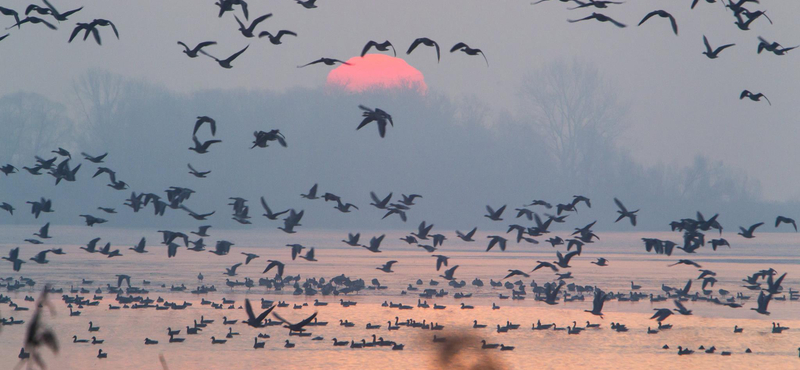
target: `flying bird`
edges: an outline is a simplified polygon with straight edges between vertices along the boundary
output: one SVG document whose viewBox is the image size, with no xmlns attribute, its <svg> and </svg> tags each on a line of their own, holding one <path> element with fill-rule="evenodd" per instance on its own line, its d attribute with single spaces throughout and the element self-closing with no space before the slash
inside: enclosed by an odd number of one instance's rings
<svg viewBox="0 0 800 370">
<path fill-rule="evenodd" d="M 302 68 L 311 65 L 322 63 L 326 65 L 331 66 L 335 64 L 336 63 L 340 63 L 346 65 L 351 65 L 351 63 L 346 62 L 336 59 L 323 57 L 319 59 L 301 66 L 297 66 L 297 68 Z"/>
<path fill-rule="evenodd" d="M 259 39 L 266 36 L 272 44 L 277 45 L 283 44 L 281 40 L 284 35 L 297 36 L 295 32 L 287 30 L 280 30 L 274 35 L 267 31 L 262 31 L 259 35 Z"/>
<path fill-rule="evenodd" d="M 763 97 L 769 104 L 771 107 L 771 103 L 767 97 L 762 93 L 754 94 L 748 90 L 747 91 L 746 89 L 741 92 L 740 96 L 740 100 L 744 99 L 746 97 L 753 101 L 759 101 Z"/>
<path fill-rule="evenodd" d="M 615 198 L 614 197 L 614 201 L 619 209 L 617 212 L 621 215 L 616 219 L 615 223 L 627 217 L 630 221 L 632 226 L 636 226 L 636 214 L 639 210 L 632 211 L 628 211 L 619 199 Z"/>
<path fill-rule="evenodd" d="M 396 52 L 392 44 L 387 40 L 382 43 L 370 40 L 363 48 L 360 57 L 364 57 L 369 50 L 374 47 L 376 49 L 380 51 L 387 51 L 391 48 L 395 57 L 396 57 Z"/>
<path fill-rule="evenodd" d="M 213 118 L 206 116 L 198 116 L 194 126 L 193 132 L 193 136 L 195 136 L 200 127 L 205 123 L 209 124 L 212 136 L 215 136 L 216 128 L 216 122 Z"/>
<path fill-rule="evenodd" d="M 451 54 L 456 51 L 461 51 L 470 56 L 474 56 L 479 54 L 484 57 L 485 60 L 488 68 L 488 60 L 482 50 L 475 48 L 470 48 L 466 43 L 460 42 L 453 46 L 450 50 Z"/>
<path fill-rule="evenodd" d="M 417 38 L 410 46 L 406 53 L 408 56 L 416 48 L 421 44 L 430 47 L 435 47 L 436 52 L 437 56 L 437 64 L 440 60 L 440 49 L 439 45 L 435 41 L 428 38 Z"/>
<path fill-rule="evenodd" d="M 200 50 L 199 52 L 217 61 L 220 66 L 226 69 L 230 69 L 234 66 L 231 65 L 232 62 L 249 48 L 249 44 L 246 47 L 237 52 L 225 59 L 221 60 L 207 53 L 203 50 Z"/>
<path fill-rule="evenodd" d="M 209 147 L 213 144 L 223 142 L 220 140 L 209 140 L 202 143 L 198 140 L 196 136 L 193 136 L 194 147 L 190 147 L 189 150 L 195 151 L 199 154 L 209 153 L 208 152 Z"/>
<path fill-rule="evenodd" d="M 591 315 L 599 316 L 603 318 L 602 308 L 606 299 L 607 294 L 598 288 L 596 288 L 594 292 L 593 306 L 592 310 L 585 310 L 583 311 L 593 314 Z"/>
<path fill-rule="evenodd" d="M 247 38 L 251 38 L 255 36 L 253 32 L 256 26 L 263 21 L 271 17 L 273 13 L 269 13 L 255 19 L 251 24 L 247 27 L 239 20 L 237 16 L 233 15 L 235 19 L 239 25 L 239 31 Z"/>
<path fill-rule="evenodd" d="M 678 36 L 678 27 L 675 18 L 669 13 L 663 10 L 656 10 L 649 13 L 639 22 L 638 26 L 640 26 L 649 19 L 654 16 L 658 16 L 663 18 L 667 18 L 670 20 L 673 31 Z"/>
<path fill-rule="evenodd" d="M 380 270 L 386 273 L 390 273 L 395 272 L 391 270 L 393 265 L 394 264 L 398 262 L 399 261 L 393 260 L 390 261 L 386 262 L 385 264 L 380 267 L 376 267 L 376 269 Z"/>
<path fill-rule="evenodd" d="M 580 19 L 574 20 L 568 20 L 569 23 L 573 23 L 582 21 L 587 20 L 594 19 L 600 22 L 610 22 L 620 28 L 624 28 L 627 26 L 611 18 L 600 13 L 593 13 L 586 17 Z"/>
<path fill-rule="evenodd" d="M 727 44 L 720 46 L 715 49 L 712 50 L 712 48 L 709 43 L 705 35 L 703 37 L 704 44 L 706 48 L 706 51 L 705 51 L 701 54 L 705 54 L 709 59 L 716 59 L 721 51 L 727 48 L 736 45 L 734 44 Z"/>
<path fill-rule="evenodd" d="M 477 231 L 477 227 L 474 227 L 471 231 L 466 234 L 464 234 L 461 232 L 457 230 L 456 231 L 457 236 L 461 239 L 466 242 L 470 242 L 474 241 L 473 237 Z"/>
<path fill-rule="evenodd" d="M 781 223 L 791 224 L 794 228 L 796 232 L 797 231 L 797 227 L 796 223 L 794 219 L 782 216 L 778 216 L 776 219 L 775 224 L 776 229 Z"/>
<path fill-rule="evenodd" d="M 494 221 L 500 221 L 504 220 L 501 217 L 506 207 L 506 205 L 503 206 L 496 210 L 495 210 L 490 206 L 488 205 L 486 206 L 487 214 L 483 216 L 486 217 Z"/>
<path fill-rule="evenodd" d="M 198 52 L 200 52 L 202 48 L 213 45 L 218 43 L 214 41 L 208 41 L 199 43 L 195 47 L 190 49 L 184 42 L 178 41 L 177 44 L 182 45 L 186 49 L 182 52 L 191 58 L 195 58 L 198 56 Z"/>
<path fill-rule="evenodd" d="M 737 234 L 749 239 L 751 238 L 755 238 L 753 234 L 756 229 L 764 224 L 764 222 L 760 222 L 751 226 L 747 229 L 743 228 L 745 227 L 740 227 L 741 231 Z"/>
<path fill-rule="evenodd" d="M 387 123 L 393 125 L 392 116 L 386 112 L 379 108 L 375 108 L 374 110 L 362 105 L 359 105 L 359 108 L 363 110 L 362 116 L 365 117 L 359 125 L 356 130 L 359 130 L 366 125 L 374 121 L 377 125 L 379 130 L 379 134 L 381 138 L 385 137 Z"/>
<path fill-rule="evenodd" d="M 190 174 L 198 178 L 206 178 L 207 175 L 211 173 L 211 171 L 203 171 L 203 172 L 195 170 L 191 164 L 187 164 L 188 168 L 190 169 L 189 174 Z"/>
</svg>

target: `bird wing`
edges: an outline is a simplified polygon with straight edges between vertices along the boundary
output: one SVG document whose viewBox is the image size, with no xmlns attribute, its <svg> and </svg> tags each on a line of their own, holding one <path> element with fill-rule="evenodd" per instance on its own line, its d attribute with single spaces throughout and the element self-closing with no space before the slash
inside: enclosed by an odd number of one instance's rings
<svg viewBox="0 0 800 370">
<path fill-rule="evenodd" d="M 703 41 L 706 48 L 707 53 L 713 53 L 713 51 L 708 41 L 706 36 L 704 34 L 703 37 Z"/>
<path fill-rule="evenodd" d="M 229 63 L 236 59 L 236 58 L 249 48 L 249 45 L 232 55 L 228 58 L 223 61 Z"/>
<path fill-rule="evenodd" d="M 654 16 L 658 14 L 659 11 L 653 11 L 649 13 L 639 22 L 638 26 L 640 26 L 649 19 Z"/>
<path fill-rule="evenodd" d="M 676 19 L 670 14 L 669 13 L 669 17 L 673 31 L 674 31 L 675 35 L 678 35 L 678 27 L 676 21 Z"/>
<path fill-rule="evenodd" d="M 620 209 L 623 213 L 627 213 L 627 210 L 620 200 L 619 200 L 616 198 L 614 198 L 614 201 L 616 204 Z"/>
<path fill-rule="evenodd" d="M 750 95 L 751 95 L 751 91 L 750 93 L 748 89 L 747 91 L 746 89 L 742 91 L 740 95 L 740 100 Z"/>
<path fill-rule="evenodd" d="M 253 21 L 248 29 L 251 33 L 257 25 L 258 24 L 263 21 L 271 17 L 272 15 L 272 13 L 267 13 L 269 14 L 266 14 L 257 18 Z"/>
<path fill-rule="evenodd" d="M 472 238 L 476 232 L 477 231 L 477 227 L 475 227 L 465 236 L 468 238 Z"/>
<path fill-rule="evenodd" d="M 567 264 L 569 263 L 570 259 L 577 255 L 579 255 L 579 253 L 578 251 L 574 251 L 566 254 L 563 258 L 564 258 L 564 262 Z"/>
<path fill-rule="evenodd" d="M 362 57 L 368 52 L 371 47 L 378 45 L 378 43 L 374 41 L 369 41 L 363 48 L 360 56 Z"/>
<path fill-rule="evenodd" d="M 760 222 L 760 223 L 755 224 L 749 227 L 748 232 L 752 234 L 756 229 L 764 224 L 764 222 Z"/>
<path fill-rule="evenodd" d="M 468 48 L 468 45 L 462 42 L 458 42 L 460 43 L 455 44 L 450 50 L 451 53 L 456 51 L 460 49 L 465 47 Z"/>
<path fill-rule="evenodd" d="M 280 30 L 275 37 L 276 38 L 280 38 L 284 35 L 286 35 L 297 36 L 297 34 L 295 32 L 287 30 Z"/>
</svg>

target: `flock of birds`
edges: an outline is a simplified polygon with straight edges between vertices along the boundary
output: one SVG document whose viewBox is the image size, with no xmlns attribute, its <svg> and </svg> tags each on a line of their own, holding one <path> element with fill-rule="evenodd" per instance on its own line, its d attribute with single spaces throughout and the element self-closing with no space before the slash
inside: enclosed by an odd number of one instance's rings
<svg viewBox="0 0 800 370">
<path fill-rule="evenodd" d="M 750 297 L 740 292 L 735 295 L 724 289 L 713 290 L 717 273 L 689 259 L 679 259 L 669 266 L 681 265 L 698 269 L 701 275 L 680 288 L 662 285 L 663 294 L 644 294 L 632 280 L 629 292 L 608 292 L 598 287 L 566 283 L 572 276 L 570 263 L 598 238 L 592 229 L 597 221 L 581 227 L 565 237 L 552 236 L 551 225 L 563 222 L 581 206 L 592 207 L 590 198 L 578 194 L 569 201 L 555 205 L 540 199 L 515 209 L 517 220 L 529 220 L 529 225 L 509 224 L 505 235 L 487 235 L 486 251 L 507 249 L 511 243 L 539 244 L 542 239 L 556 249 L 553 260 L 538 261 L 531 271 L 512 269 L 497 281 L 491 280 L 490 287 L 507 290 L 497 295 L 499 299 L 525 300 L 529 288 L 535 300 L 550 305 L 584 300 L 584 294 L 591 295 L 592 307 L 585 312 L 602 318 L 604 303 L 611 300 L 664 302 L 671 299 L 675 308 L 658 308 L 651 318 L 658 323 L 657 329 L 647 328 L 647 335 L 672 328 L 663 322 L 673 315 L 692 315 L 682 302 L 704 302 L 736 309 L 744 306 Z M 329 297 L 385 289 L 376 277 L 369 286 L 363 279 L 342 274 L 328 279 L 288 275 L 285 262 L 268 259 L 262 275 L 273 271 L 275 276 L 225 282 L 229 288 L 259 286 L 276 292 L 292 288 L 295 295 Z M 731 244 L 723 237 L 718 214 L 708 219 L 698 212 L 696 216 L 671 222 L 671 230 L 683 233 L 682 242 L 643 237 L 645 251 L 670 256 L 677 248 L 690 255 L 709 245 L 714 249 Z M 92 291 L 73 288 L 65 295 L 63 288 L 47 287 L 35 310 L 20 358 L 42 361 L 36 349 L 43 345 L 58 350 L 55 334 L 39 322 L 39 309 L 47 305 L 46 294 L 60 294 L 70 310 L 70 317 L 80 317 L 83 307 L 99 305 L 104 290 L 97 286 L 92 299 L 84 296 Z M 132 192 L 122 205 L 137 213 L 151 205 L 154 216 L 163 216 L 168 210 L 181 211 L 198 221 L 206 221 L 217 212 L 194 212 L 187 202 L 195 192 L 192 188 L 173 186 L 161 193 Z M 328 324 L 317 320 L 317 312 L 294 324 L 283 318 L 275 309 L 289 304 L 262 299 L 258 316 L 247 298 L 239 307 L 247 313 L 240 323 L 256 329 L 283 325 L 290 337 L 312 337 L 311 328 Z M 450 258 L 441 250 L 448 236 L 433 232 L 434 225 L 423 221 L 417 229 L 400 240 L 432 254 L 437 272 L 448 266 L 439 276 L 455 289 L 462 289 L 468 284 L 455 276 L 459 265 L 450 266 Z M 119 274 L 116 286 L 107 283 L 106 290 L 118 305 L 108 304 L 108 310 L 126 309 L 181 310 L 193 306 L 188 302 L 179 303 L 149 298 L 147 288 L 131 286 L 131 276 Z M 767 316 L 770 302 L 787 300 L 782 283 L 786 275 L 769 268 L 744 277 L 745 289 L 759 292 L 756 305 L 749 309 Z M 72 168 L 72 153 L 59 147 L 50 160 L 36 156 L 34 165 L 21 167 L 32 176 L 51 175 L 56 183 L 78 181 L 82 163 Z M 51 21 L 62 22 L 80 15 L 81 7 L 62 13 L 46 0 L 43 7 L 32 4 L 24 11 L 25 19 L 12 9 L 0 7 L 1 14 L 15 18 L 16 29 L 27 23 L 58 29 Z M 189 233 L 160 229 L 168 258 L 176 257 L 179 250 L 205 252 L 210 224 Z M 392 193 L 382 197 L 372 192 L 370 205 L 383 212 L 383 219 L 395 215 L 405 222 L 420 194 L 404 194 L 395 202 Z M 400 296 L 419 295 L 416 307 L 387 301 L 383 306 L 404 310 L 430 308 L 426 300 L 449 296 L 449 291 L 434 288 L 439 282 L 431 278 L 429 288 L 419 291 L 424 283 L 420 278 L 403 289 Z M 207 154 L 216 142 L 217 122 L 210 116 L 198 116 L 192 131 L 193 146 L 188 148 L 200 155 Z M 275 212 L 261 196 L 265 219 L 284 223 L 277 228 L 290 235 L 298 232 L 305 211 L 292 208 Z M 248 24 L 233 14 L 243 38 L 266 37 L 273 45 L 280 45 L 286 36 L 298 37 L 290 30 L 256 32 L 256 28 L 273 14 L 264 14 Z M 62 248 L 41 249 L 31 257 L 23 257 L 18 246 L 2 258 L 14 272 L 22 271 L 24 263 L 49 264 L 48 255 L 65 255 Z M 131 186 L 117 177 L 117 171 L 104 166 L 108 153 L 96 156 L 81 152 L 85 161 L 97 166 L 92 178 L 108 176 L 108 188 L 125 192 Z M 743 30 L 762 16 L 769 21 L 765 11 L 750 11 L 744 6 L 757 0 L 728 1 L 724 8 L 732 10 L 738 27 Z M 100 29 L 108 27 L 120 38 L 115 24 L 103 18 L 76 24 L 69 38 L 70 43 L 82 32 L 84 41 L 91 35 L 101 45 Z M 207 55 L 224 68 L 233 68 L 232 62 L 248 49 L 249 45 L 223 60 L 204 51 L 216 41 L 199 42 L 192 48 L 179 41 L 189 59 Z M 375 121 L 381 137 L 385 136 L 387 124 L 393 126 L 392 116 L 383 109 L 361 106 L 363 119 L 357 130 Z M 360 208 L 330 192 L 321 193 L 316 183 L 301 198 L 335 203 L 334 208 L 345 214 Z M 333 345 L 354 348 L 384 347 L 402 351 L 405 345 L 373 335 L 371 341 L 341 341 L 332 337 Z M 252 148 L 265 148 L 275 141 L 286 149 L 286 137 L 277 129 L 255 132 Z M 108 258 L 123 257 L 122 251 L 95 237 L 82 248 L 86 253 L 103 255 Z M 443 324 L 396 318 L 385 327 L 390 332 L 404 327 L 435 331 L 444 329 Z M 361 244 L 361 233 L 350 233 L 343 243 L 379 254 L 386 234 L 372 237 L 367 244 Z M 252 224 L 247 198 L 231 197 L 232 219 L 243 225 Z M 602 329 L 600 324 L 560 326 L 538 322 L 532 325 L 533 330 L 563 330 L 572 336 L 586 329 Z M 249 23 L 248 4 L 243 0 L 218 0 L 219 18 L 238 8 Z M 317 262 L 314 248 L 297 243 L 288 245 L 292 261 L 298 257 L 310 263 Z M 102 215 L 80 214 L 88 227 L 105 224 L 117 208 L 97 206 Z M 53 200 L 43 198 L 27 201 L 35 218 L 54 212 Z M 620 199 L 614 198 L 618 215 L 614 222 L 626 220 L 635 228 L 639 210 L 629 210 Z M 49 221 L 24 242 L 38 246 L 52 239 Z M 767 51 L 782 56 L 792 49 L 759 37 L 758 52 Z M 674 34 L 678 34 L 677 20 L 663 9 L 646 14 L 639 26 L 655 17 L 668 19 Z M 241 252 L 245 259 L 222 272 L 229 277 L 239 276 L 237 270 L 261 257 L 256 254 Z M 6 279 L 2 285 L 10 291 L 33 288 L 33 279 Z M 381 43 L 370 41 L 363 48 L 361 56 L 373 50 L 397 53 L 389 40 Z M 209 251 L 218 256 L 229 255 L 236 243 L 219 239 Z M 406 51 L 408 55 L 421 45 L 434 48 L 440 61 L 439 43 L 428 38 L 417 38 Z M 620 2 L 560 0 L 577 4 L 576 9 L 609 7 Z M 486 206 L 485 218 L 501 224 L 507 207 Z M 625 24 L 597 12 L 571 22 L 594 20 L 626 28 Z M 522 282 L 536 272 L 552 271 L 556 277 L 544 284 Z M 480 54 L 489 65 L 483 51 L 459 42 L 449 50 L 473 56 Z M 718 58 L 721 52 L 734 44 L 712 47 L 704 35 L 705 55 L 711 59 Z M 197 335 L 214 320 L 201 319 L 186 327 L 186 335 Z M 231 326 L 239 321 L 225 318 L 223 324 L 229 326 L 227 339 L 210 338 L 212 344 L 223 344 L 238 335 Z M 467 232 L 455 231 L 455 237 L 466 243 L 476 243 L 476 226 Z M 220 308 L 235 308 L 235 300 L 208 301 L 203 298 L 200 304 Z M 394 259 L 374 268 L 389 275 L 401 263 Z M 752 239 L 762 222 L 740 229 L 739 236 Z M 334 58 L 320 58 L 297 68 L 318 64 L 350 64 Z M 482 341 L 482 349 L 514 350 L 513 346 Z M 212 171 L 199 171 L 188 163 L 189 173 L 196 179 L 206 179 Z M 180 331 L 167 328 L 168 343 L 183 342 Z M 137 254 L 149 253 L 145 237 L 130 249 Z M 19 311 L 28 310 L 8 297 L 0 295 L 0 301 Z M 794 219 L 777 216 L 774 227 L 789 224 L 797 231 Z M 75 335 L 72 343 L 103 344 L 102 338 L 82 339 Z M 519 325 L 508 322 L 493 329 L 500 333 L 518 329 Z M 765 95 L 744 90 L 739 97 L 759 101 Z M 264 348 L 267 334 L 259 333 L 254 340 L 254 349 Z M 216 291 L 215 286 L 200 285 L 190 293 L 203 294 Z M 12 216 L 19 206 L 3 201 L 0 208 Z M 0 169 L 7 177 L 20 171 L 9 163 Z M 197 137 L 206 125 L 213 139 L 202 141 Z M 617 332 L 629 331 L 624 324 L 612 322 L 610 328 Z M 308 10 L 316 7 L 316 0 L 296 1 Z M 2 318 L 2 325 L 24 324 L 24 320 Z M 591 263 L 600 267 L 609 266 L 610 260 L 601 257 Z M 713 229 L 719 231 L 720 237 L 706 241 L 706 233 Z M 184 284 L 170 287 L 169 291 L 179 293 L 188 290 Z M 788 288 L 788 300 L 799 300 L 798 292 Z M 159 339 L 143 338 L 144 345 L 159 345 Z M 702 280 L 702 289 L 691 291 L 693 280 Z M 678 346 L 678 355 L 689 355 L 693 350 Z M 382 324 L 367 323 L 367 330 L 381 330 Z M 445 343 L 447 338 L 433 335 L 432 343 Z M 472 293 L 458 292 L 453 298 L 471 298 Z M 789 329 L 773 323 L 773 334 Z M 484 282 L 476 277 L 471 286 L 483 288 Z M 296 347 L 290 339 L 285 339 L 284 348 Z M 344 328 L 356 325 L 343 319 L 340 324 Z M 343 308 L 357 303 L 340 299 Z M 90 334 L 100 330 L 89 321 Z M 314 308 L 329 304 L 315 299 Z M 474 307 L 461 302 L 460 309 L 467 310 Z M 475 320 L 473 329 L 487 328 Z M 435 302 L 433 310 L 448 308 Z M 100 349 L 97 358 L 109 356 Z M 544 219 L 533 207 L 543 210 Z M 704 351 L 714 354 L 715 346 Z M 309 304 L 294 305 L 299 310 Z M 36 301 L 27 295 L 24 301 Z M 742 333 L 737 326 L 732 333 Z M 310 340 L 324 340 L 319 335 Z"/>
</svg>

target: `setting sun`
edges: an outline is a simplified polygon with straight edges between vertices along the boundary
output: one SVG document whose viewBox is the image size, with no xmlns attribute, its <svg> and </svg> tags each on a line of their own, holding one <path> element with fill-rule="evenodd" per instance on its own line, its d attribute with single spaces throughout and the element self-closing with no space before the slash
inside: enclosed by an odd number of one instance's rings
<svg viewBox="0 0 800 370">
<path fill-rule="evenodd" d="M 427 89 L 422 73 L 402 59 L 382 54 L 368 54 L 363 57 L 356 56 L 347 61 L 350 65 L 341 65 L 330 72 L 327 78 L 327 85 L 332 86 L 340 86 L 347 90 L 357 92 L 369 89 L 383 89 L 406 88 L 415 89 L 421 93 L 425 93 Z"/>
</svg>

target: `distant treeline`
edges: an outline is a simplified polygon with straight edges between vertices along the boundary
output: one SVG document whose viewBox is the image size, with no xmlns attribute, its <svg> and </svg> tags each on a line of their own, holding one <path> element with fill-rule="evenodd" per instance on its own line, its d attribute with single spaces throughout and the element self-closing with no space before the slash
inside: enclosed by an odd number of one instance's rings
<svg viewBox="0 0 800 370">
<path fill-rule="evenodd" d="M 536 199 L 565 204 L 579 193 L 592 199 L 591 210 L 582 205 L 562 228 L 573 228 L 598 219 L 597 230 L 633 230 L 627 222 L 617 224 L 613 196 L 621 199 L 629 209 L 640 209 L 638 230 L 666 230 L 670 220 L 693 216 L 698 209 L 708 216 L 718 212 L 727 231 L 762 220 L 770 223 L 779 212 L 790 216 L 797 204 L 774 204 L 761 201 L 758 184 L 740 173 L 700 156 L 684 166 L 642 166 L 610 136 L 578 143 L 583 161 L 565 170 L 536 117 L 519 114 L 496 114 L 489 118 L 478 104 L 453 101 L 433 90 L 422 96 L 413 91 L 376 91 L 355 93 L 326 89 L 299 89 L 282 92 L 230 90 L 211 90 L 182 95 L 149 83 L 127 79 L 103 71 L 91 70 L 75 83 L 75 98 L 62 104 L 33 93 L 20 92 L 0 97 L 0 164 L 9 163 L 21 169 L 20 173 L 0 177 L 0 202 L 9 202 L 18 209 L 14 217 L 0 213 L 0 224 L 81 223 L 80 214 L 92 214 L 109 219 L 114 226 L 190 228 L 205 223 L 220 228 L 245 227 L 232 220 L 229 196 L 248 199 L 254 227 L 278 227 L 277 222 L 265 220 L 258 198 L 263 195 L 274 211 L 290 208 L 307 210 L 302 227 L 352 230 L 413 229 L 422 219 L 447 229 L 504 229 L 510 223 L 529 225 L 527 219 L 514 219 L 515 209 Z M 136 214 L 122 204 L 132 191 L 161 193 L 170 186 L 188 187 L 196 191 L 185 204 L 197 213 L 218 211 L 208 222 L 196 221 L 180 210 L 168 210 L 164 217 L 155 217 L 150 207 Z M 32 176 L 20 168 L 35 165 L 34 155 L 50 159 L 59 146 L 73 154 L 72 166 L 82 163 L 77 182 L 55 185 L 51 175 Z M 369 206 L 371 190 L 380 196 L 416 193 L 424 195 L 411 210 L 406 224 L 393 215 L 381 221 L 384 212 Z M 216 139 L 223 140 L 201 156 L 189 150 L 195 118 L 204 114 L 217 120 Z M 358 104 L 389 111 L 395 122 L 382 140 L 373 125 L 356 132 L 362 117 Z M 328 191 L 361 208 L 345 215 L 334 209 L 333 202 L 304 200 L 299 195 L 318 182 L 321 194 Z M 269 147 L 251 149 L 254 131 L 278 129 L 287 137 L 288 149 L 272 143 Z M 55 212 L 35 221 L 24 202 L 42 197 L 52 198 Z M 108 187 L 107 175 L 91 178 L 99 166 L 109 167 L 132 188 L 121 192 Z M 503 222 L 497 224 L 483 217 L 487 203 L 495 208 L 508 203 Z M 105 164 L 98 165 L 82 160 L 81 151 L 95 156 L 108 152 Z M 200 171 L 212 170 L 208 178 L 198 179 L 188 174 L 187 162 Z M 97 206 L 117 208 L 117 215 L 103 215 Z M 213 138 L 205 127 L 197 133 L 201 141 Z M 539 213 L 555 213 L 555 209 L 532 208 Z"/>
</svg>

